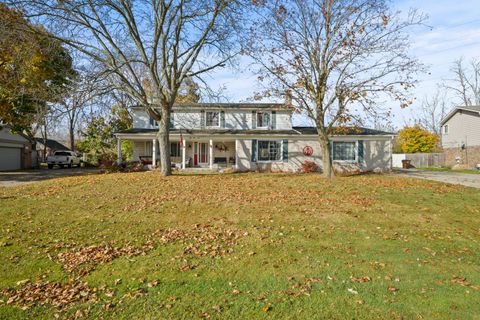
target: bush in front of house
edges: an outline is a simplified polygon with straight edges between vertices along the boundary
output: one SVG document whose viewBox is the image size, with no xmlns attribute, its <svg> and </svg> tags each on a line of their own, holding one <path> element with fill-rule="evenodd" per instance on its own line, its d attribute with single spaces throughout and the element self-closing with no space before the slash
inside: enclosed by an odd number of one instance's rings
<svg viewBox="0 0 480 320">
<path fill-rule="evenodd" d="M 300 171 L 302 172 L 300 173 L 310 173 L 317 172 L 319 169 L 318 165 L 313 161 L 307 160 L 305 160 L 301 165 Z"/>
<path fill-rule="evenodd" d="M 111 173 L 122 172 L 126 173 L 133 172 L 140 172 L 145 170 L 144 165 L 140 162 L 136 161 L 138 162 L 130 162 L 118 164 L 116 162 L 110 163 L 110 162 L 100 165 L 101 170 L 105 173 Z"/>
</svg>

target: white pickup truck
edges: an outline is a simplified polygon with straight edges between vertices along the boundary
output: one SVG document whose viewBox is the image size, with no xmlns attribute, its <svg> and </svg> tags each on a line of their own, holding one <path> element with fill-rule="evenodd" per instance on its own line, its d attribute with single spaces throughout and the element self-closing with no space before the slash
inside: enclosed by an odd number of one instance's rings
<svg viewBox="0 0 480 320">
<path fill-rule="evenodd" d="M 67 166 L 70 168 L 74 165 L 78 166 L 79 168 L 81 165 L 81 160 L 75 152 L 71 151 L 56 151 L 53 156 L 48 156 L 47 159 L 48 169 L 52 169 L 54 165 L 58 165 L 63 168 L 63 167 Z"/>
</svg>

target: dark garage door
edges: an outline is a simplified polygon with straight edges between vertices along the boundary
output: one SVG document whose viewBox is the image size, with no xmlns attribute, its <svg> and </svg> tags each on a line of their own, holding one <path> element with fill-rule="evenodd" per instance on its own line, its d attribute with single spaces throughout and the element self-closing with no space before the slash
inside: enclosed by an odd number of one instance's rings
<svg viewBox="0 0 480 320">
<path fill-rule="evenodd" d="M 0 171 L 15 170 L 21 169 L 21 149 L 19 148 L 14 148 L 0 147 Z"/>
</svg>

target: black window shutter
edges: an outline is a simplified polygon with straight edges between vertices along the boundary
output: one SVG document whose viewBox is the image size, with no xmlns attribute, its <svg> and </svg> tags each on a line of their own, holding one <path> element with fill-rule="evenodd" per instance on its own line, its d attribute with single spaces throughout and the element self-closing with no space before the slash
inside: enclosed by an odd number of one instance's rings
<svg viewBox="0 0 480 320">
<path fill-rule="evenodd" d="M 251 161 L 253 162 L 257 162 L 257 141 L 256 139 L 252 139 L 252 151 L 251 153 L 252 157 Z"/>
<path fill-rule="evenodd" d="M 225 113 L 226 112 L 222 111 L 220 113 L 220 126 L 221 128 L 225 128 Z"/>
<path fill-rule="evenodd" d="M 174 128 L 174 113 L 175 112 L 171 111 L 170 116 L 170 122 L 169 126 L 171 130 L 172 129 Z"/>
<path fill-rule="evenodd" d="M 282 145 L 283 151 L 282 149 L 283 155 L 283 162 L 288 162 L 288 140 L 286 139 L 284 140 L 283 141 Z"/>
<path fill-rule="evenodd" d="M 256 111 L 252 111 L 252 129 L 256 129 L 257 127 L 257 122 Z"/>
<path fill-rule="evenodd" d="M 200 127 L 203 128 L 205 127 L 206 123 L 205 115 L 205 111 L 203 110 L 201 110 L 200 117 Z"/>
<path fill-rule="evenodd" d="M 271 127 L 272 129 L 276 129 L 276 111 L 272 111 L 271 114 Z"/>
<path fill-rule="evenodd" d="M 364 161 L 364 141 L 360 140 L 358 142 L 358 162 L 363 163 Z"/>
</svg>

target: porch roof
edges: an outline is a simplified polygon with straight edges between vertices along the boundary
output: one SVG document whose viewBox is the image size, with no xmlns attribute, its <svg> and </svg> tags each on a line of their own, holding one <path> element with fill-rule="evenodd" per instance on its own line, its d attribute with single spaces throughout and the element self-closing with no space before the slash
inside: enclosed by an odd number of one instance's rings
<svg viewBox="0 0 480 320">
<path fill-rule="evenodd" d="M 292 127 L 292 130 L 273 130 L 251 129 L 242 130 L 234 129 L 170 129 L 170 134 L 176 134 L 221 135 L 225 134 L 236 135 L 293 135 L 297 136 L 302 135 L 317 135 L 317 129 L 314 127 Z M 394 134 L 378 130 L 360 127 L 349 127 L 347 128 L 333 128 L 331 135 L 336 136 L 379 136 L 392 135 Z M 120 135 L 124 134 L 128 135 L 137 134 L 152 134 L 158 132 L 158 129 L 140 128 L 132 128 L 127 130 L 119 131 L 115 133 Z"/>
</svg>

